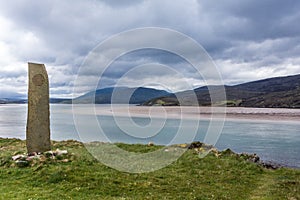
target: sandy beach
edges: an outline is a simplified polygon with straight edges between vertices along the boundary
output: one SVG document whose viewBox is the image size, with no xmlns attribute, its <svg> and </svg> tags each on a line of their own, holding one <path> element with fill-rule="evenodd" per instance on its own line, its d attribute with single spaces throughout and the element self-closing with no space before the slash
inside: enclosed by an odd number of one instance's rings
<svg viewBox="0 0 300 200">
<path fill-rule="evenodd" d="M 226 120 L 259 120 L 300 122 L 300 109 L 290 109 L 268 108 L 255 108 L 233 107 L 195 107 L 191 106 L 181 107 L 177 106 L 167 107 L 159 107 L 137 106 L 115 105 L 109 106 L 111 105 L 103 106 L 95 105 L 95 110 L 92 105 L 82 107 L 82 105 L 78 106 L 74 105 L 74 112 L 78 114 L 88 114 L 95 113 L 96 115 L 113 116 L 149 117 L 160 118 L 168 118 L 201 119 L 221 119 L 226 118 Z"/>
</svg>

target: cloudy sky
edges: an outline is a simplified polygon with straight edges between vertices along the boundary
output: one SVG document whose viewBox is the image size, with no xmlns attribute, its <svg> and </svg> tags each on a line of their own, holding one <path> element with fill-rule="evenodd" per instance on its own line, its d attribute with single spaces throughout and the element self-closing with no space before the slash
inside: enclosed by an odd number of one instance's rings
<svg viewBox="0 0 300 200">
<path fill-rule="evenodd" d="M 243 0 L 239 1 L 233 0 L 197 0 L 126 0 L 122 1 L 112 0 L 14 0 L 8 1 L 0 0 L 0 97 L 14 96 L 15 93 L 26 94 L 27 90 L 27 62 L 45 63 L 49 74 L 51 97 L 72 97 L 74 85 L 79 70 L 87 55 L 99 44 L 114 35 L 131 29 L 147 27 L 158 27 L 171 29 L 182 33 L 192 38 L 204 47 L 215 63 L 225 84 L 234 84 L 271 77 L 300 74 L 300 1 L 296 0 Z M 101 87 L 113 86 L 123 75 L 123 84 L 130 86 L 148 86 L 178 91 L 184 89 L 182 82 L 187 81 L 194 87 L 201 86 L 204 81 L 194 76 L 195 72 L 188 67 L 189 64 L 174 54 L 161 50 L 145 49 L 123 55 L 112 63 L 103 76 Z M 77 87 L 82 87 L 81 92 L 89 89 L 90 81 L 100 78 L 91 72 L 84 73 L 87 77 Z M 142 66 L 134 73 L 126 73 L 135 66 Z M 167 70 L 163 66 L 174 68 L 174 74 Z M 154 63 L 151 68 L 147 63 Z M 180 42 L 174 40 L 174 44 Z"/>
</svg>

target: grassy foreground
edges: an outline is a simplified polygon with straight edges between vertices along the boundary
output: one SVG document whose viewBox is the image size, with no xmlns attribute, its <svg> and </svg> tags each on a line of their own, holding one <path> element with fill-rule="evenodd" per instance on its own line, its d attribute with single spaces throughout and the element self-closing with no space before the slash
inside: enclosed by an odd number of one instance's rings
<svg viewBox="0 0 300 200">
<path fill-rule="evenodd" d="M 81 143 L 74 141 L 53 142 L 52 146 L 54 150 L 58 148 L 68 150 L 69 154 L 64 157 L 53 160 L 45 160 L 41 162 L 34 162 L 31 166 L 20 168 L 11 160 L 11 156 L 25 152 L 25 141 L 14 139 L 0 139 L 0 199 L 284 199 L 295 200 L 300 199 L 300 170 L 283 168 L 275 170 L 269 170 L 234 155 L 226 154 L 217 157 L 212 153 L 201 159 L 193 149 L 189 150 L 175 162 L 167 167 L 153 172 L 141 174 L 132 174 L 118 171 L 110 168 L 100 163 L 89 154 Z M 159 146 L 117 144 L 122 148 L 129 151 L 142 152 L 152 151 L 159 148 Z"/>
</svg>

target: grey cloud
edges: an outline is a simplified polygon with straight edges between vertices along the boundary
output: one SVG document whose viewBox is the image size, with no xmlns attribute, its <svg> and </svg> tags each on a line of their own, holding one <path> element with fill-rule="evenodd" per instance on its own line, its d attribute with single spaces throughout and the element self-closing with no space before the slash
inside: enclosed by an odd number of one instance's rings
<svg viewBox="0 0 300 200">
<path fill-rule="evenodd" d="M 4 71 L 0 69 L 0 79 L 9 78 L 17 78 L 26 76 L 27 72 L 24 70 L 20 70 L 8 71 Z"/>
<path fill-rule="evenodd" d="M 220 26 L 219 28 L 225 31 L 219 31 L 225 33 L 227 37 L 235 39 L 241 39 L 245 40 L 250 39 L 254 40 L 258 39 L 283 37 L 290 36 L 295 36 L 288 30 L 283 28 L 282 25 L 285 24 L 289 27 L 289 29 L 295 25 L 293 20 L 297 18 L 299 19 L 299 10 L 300 2 L 295 0 L 282 1 L 278 0 L 254 1 L 250 0 L 238 1 L 231 0 L 224 3 L 220 1 L 212 1 L 207 0 L 203 1 L 199 1 L 200 6 L 202 4 L 204 9 L 206 9 L 211 17 L 215 19 L 212 20 L 213 25 Z M 230 22 L 235 20 L 236 20 L 235 24 Z M 231 24 L 234 29 L 231 29 Z"/>
<path fill-rule="evenodd" d="M 121 8 L 126 7 L 133 6 L 137 4 L 143 3 L 145 1 L 141 0 L 121 0 L 123 1 L 117 0 L 100 0 L 100 2 L 104 2 L 105 4 L 110 6 L 114 8 Z"/>
</svg>

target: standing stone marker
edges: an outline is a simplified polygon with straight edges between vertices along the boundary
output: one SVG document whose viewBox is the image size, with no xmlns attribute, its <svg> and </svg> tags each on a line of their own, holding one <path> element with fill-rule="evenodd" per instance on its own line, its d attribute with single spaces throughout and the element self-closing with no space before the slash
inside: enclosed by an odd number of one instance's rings
<svg viewBox="0 0 300 200">
<path fill-rule="evenodd" d="M 26 131 L 26 141 L 27 149 L 28 153 L 37 152 L 43 152 L 51 150 L 50 135 L 50 124 L 49 99 L 49 85 L 47 72 L 45 68 L 44 64 L 28 63 L 28 74 L 29 78 L 28 83 L 28 111 Z"/>
</svg>

